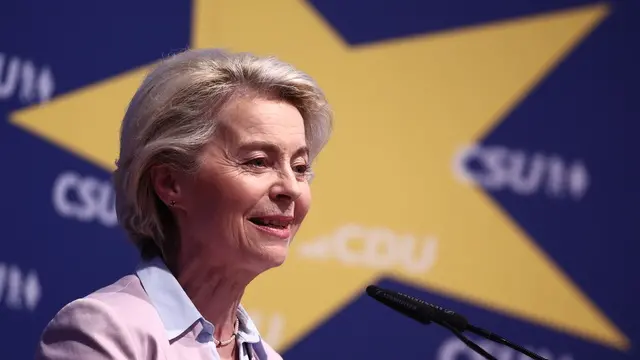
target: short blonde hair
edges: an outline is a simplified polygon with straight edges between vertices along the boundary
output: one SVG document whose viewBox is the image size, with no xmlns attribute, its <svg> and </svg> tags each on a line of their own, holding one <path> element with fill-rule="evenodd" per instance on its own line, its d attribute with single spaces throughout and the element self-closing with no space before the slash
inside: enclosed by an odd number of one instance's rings
<svg viewBox="0 0 640 360">
<path fill-rule="evenodd" d="M 166 205 L 156 195 L 150 179 L 150 169 L 157 164 L 167 164 L 179 170 L 191 172 L 197 170 L 199 154 L 204 145 L 211 140 L 215 130 L 219 111 L 236 95 L 242 92 L 251 92 L 259 96 L 265 96 L 286 102 L 296 107 L 302 115 L 311 159 L 317 155 L 327 142 L 332 129 L 332 113 L 323 93 L 312 77 L 273 57 L 259 57 L 246 53 L 232 53 L 217 49 L 200 49 L 181 52 L 165 59 L 149 73 L 131 100 L 122 123 L 120 141 L 120 154 L 113 177 L 116 197 L 116 210 L 118 219 L 130 238 L 144 254 L 144 248 L 151 244 L 163 252 L 169 244 L 165 244 L 170 232 L 175 231 L 175 223 Z"/>
</svg>

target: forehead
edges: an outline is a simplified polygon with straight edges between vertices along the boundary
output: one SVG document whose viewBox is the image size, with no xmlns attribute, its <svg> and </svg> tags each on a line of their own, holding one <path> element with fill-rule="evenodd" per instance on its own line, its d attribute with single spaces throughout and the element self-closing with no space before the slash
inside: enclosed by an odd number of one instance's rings
<svg viewBox="0 0 640 360">
<path fill-rule="evenodd" d="M 226 136 L 227 140 L 238 141 L 244 141 L 249 139 L 277 141 L 290 143 L 295 146 L 305 143 L 305 136 L 304 121 L 299 111 L 293 106 L 285 102 L 252 97 L 241 97 L 232 101 L 222 110 L 219 124 L 221 132 Z"/>
</svg>

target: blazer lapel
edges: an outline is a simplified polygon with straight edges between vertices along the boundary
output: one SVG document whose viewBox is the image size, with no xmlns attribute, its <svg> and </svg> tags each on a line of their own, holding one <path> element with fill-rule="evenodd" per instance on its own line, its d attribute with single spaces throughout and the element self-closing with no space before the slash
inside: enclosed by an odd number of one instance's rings
<svg viewBox="0 0 640 360">
<path fill-rule="evenodd" d="M 251 343 L 248 347 L 248 352 L 250 359 L 251 360 L 268 360 L 266 353 L 261 341 L 257 343 Z"/>
</svg>

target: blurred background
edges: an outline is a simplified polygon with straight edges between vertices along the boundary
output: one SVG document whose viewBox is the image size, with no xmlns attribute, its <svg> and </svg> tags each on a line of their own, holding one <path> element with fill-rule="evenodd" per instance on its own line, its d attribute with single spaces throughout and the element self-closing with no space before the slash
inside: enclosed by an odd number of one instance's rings
<svg viewBox="0 0 640 360">
<path fill-rule="evenodd" d="M 288 359 L 479 359 L 447 330 L 436 325 L 424 326 L 375 302 L 363 293 L 369 283 L 399 290 L 461 313 L 477 326 L 488 328 L 553 360 L 640 359 L 640 301 L 638 207 L 640 203 L 637 135 L 640 128 L 640 4 L 636 1 L 534 0 L 320 0 L 310 1 L 152 0 L 96 2 L 83 1 L 5 0 L 0 3 L 0 299 L 0 359 L 30 360 L 43 327 L 65 303 L 87 294 L 134 270 L 138 255 L 117 225 L 110 174 L 117 156 L 119 123 L 129 100 L 145 73 L 158 59 L 189 47 L 217 47 L 280 57 L 314 76 L 326 92 L 336 114 L 334 136 L 316 164 L 313 210 L 293 244 L 286 264 L 263 275 L 251 285 L 244 302 L 265 339 Z M 471 337 L 500 359 L 525 359 L 515 351 Z"/>
</svg>

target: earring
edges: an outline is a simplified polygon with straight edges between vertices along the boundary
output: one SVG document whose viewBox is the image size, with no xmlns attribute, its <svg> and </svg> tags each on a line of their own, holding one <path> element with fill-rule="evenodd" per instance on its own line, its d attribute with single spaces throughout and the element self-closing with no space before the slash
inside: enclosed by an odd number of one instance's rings
<svg viewBox="0 0 640 360">
<path fill-rule="evenodd" d="M 173 207 L 174 207 L 176 203 L 175 200 L 171 200 L 170 202 L 170 206 Z"/>
</svg>

